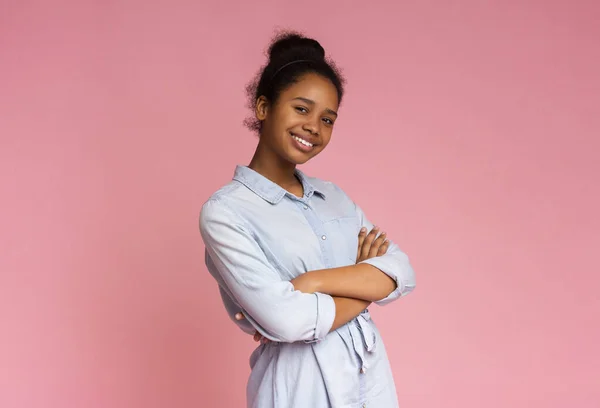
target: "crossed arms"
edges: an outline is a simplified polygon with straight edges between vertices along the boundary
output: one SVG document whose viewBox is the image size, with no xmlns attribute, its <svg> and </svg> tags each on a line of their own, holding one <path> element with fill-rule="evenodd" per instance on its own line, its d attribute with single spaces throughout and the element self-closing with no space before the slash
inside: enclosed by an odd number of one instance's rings
<svg viewBox="0 0 600 408">
<path fill-rule="evenodd" d="M 223 291 L 241 307 L 241 313 L 255 328 L 259 336 L 273 341 L 288 342 L 304 341 L 309 342 L 320 340 L 329 332 L 345 324 L 357 316 L 371 303 L 386 304 L 410 292 L 415 287 L 414 274 L 406 256 L 395 244 L 385 240 L 385 235 L 381 234 L 376 238 L 378 232 L 365 218 L 361 210 L 357 208 L 361 221 L 365 227 L 359 236 L 359 245 L 356 265 L 307 272 L 291 281 L 282 281 L 278 273 L 268 261 L 243 221 L 222 200 L 210 200 L 204 205 L 201 213 L 200 228 L 210 265 L 209 270 L 219 283 Z"/>
</svg>

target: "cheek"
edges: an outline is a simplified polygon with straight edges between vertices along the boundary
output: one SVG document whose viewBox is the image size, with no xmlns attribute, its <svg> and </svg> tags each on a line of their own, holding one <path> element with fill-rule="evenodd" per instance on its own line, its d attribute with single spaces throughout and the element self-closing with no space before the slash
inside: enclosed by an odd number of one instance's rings
<svg viewBox="0 0 600 408">
<path fill-rule="evenodd" d="M 321 150 L 325 149 L 328 145 L 331 139 L 331 131 L 329 130 L 323 134 L 322 135 L 322 141 Z"/>
<path fill-rule="evenodd" d="M 280 109 L 276 112 L 275 119 L 276 123 L 281 127 L 286 127 L 292 124 L 292 125 L 298 122 L 299 116 L 289 109 Z"/>
<path fill-rule="evenodd" d="M 287 133 L 287 129 L 291 127 L 290 123 L 290 119 L 288 115 L 282 115 L 280 114 L 276 116 L 272 116 L 269 125 L 268 129 L 274 141 L 277 139 L 281 139 L 283 135 Z"/>
</svg>

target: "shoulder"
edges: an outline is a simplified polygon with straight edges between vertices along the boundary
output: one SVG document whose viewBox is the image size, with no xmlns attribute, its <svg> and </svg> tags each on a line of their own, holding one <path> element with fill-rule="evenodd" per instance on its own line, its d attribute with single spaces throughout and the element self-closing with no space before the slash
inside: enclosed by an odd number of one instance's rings
<svg viewBox="0 0 600 408">
<path fill-rule="evenodd" d="M 240 184 L 232 181 L 226 184 L 213 193 L 201 206 L 199 221 L 201 231 L 207 230 L 211 225 L 223 223 L 234 223 L 241 224 L 242 220 L 238 215 L 235 206 L 236 199 L 239 195 L 245 193 Z"/>
</svg>

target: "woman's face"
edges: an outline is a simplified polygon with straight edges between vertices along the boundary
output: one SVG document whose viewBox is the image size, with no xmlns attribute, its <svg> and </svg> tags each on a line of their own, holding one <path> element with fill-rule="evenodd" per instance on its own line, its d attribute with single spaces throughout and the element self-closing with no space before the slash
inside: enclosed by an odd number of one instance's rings
<svg viewBox="0 0 600 408">
<path fill-rule="evenodd" d="M 262 121 L 262 128 L 260 138 L 260 142 L 286 161 L 298 165 L 306 162 L 321 152 L 330 141 L 334 123 L 337 117 L 338 97 L 336 87 L 326 78 L 318 74 L 310 73 L 301 77 L 297 83 L 293 84 L 282 92 L 275 104 L 270 105 L 264 98 L 259 98 L 257 105 L 257 118 Z"/>
</svg>

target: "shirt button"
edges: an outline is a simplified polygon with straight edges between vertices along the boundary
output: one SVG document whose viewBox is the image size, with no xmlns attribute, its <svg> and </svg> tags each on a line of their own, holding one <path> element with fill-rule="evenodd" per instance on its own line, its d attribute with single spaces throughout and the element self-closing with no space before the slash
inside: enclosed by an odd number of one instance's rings
<svg viewBox="0 0 600 408">
<path fill-rule="evenodd" d="M 360 372 L 364 374 L 365 372 L 366 374 L 366 368 L 365 367 L 361 367 Z"/>
<path fill-rule="evenodd" d="M 309 207 L 305 205 L 303 208 L 305 209 L 303 210 L 307 210 L 308 208 Z"/>
<path fill-rule="evenodd" d="M 322 240 L 326 240 L 328 238 L 324 235 L 320 238 L 322 238 Z"/>
</svg>

